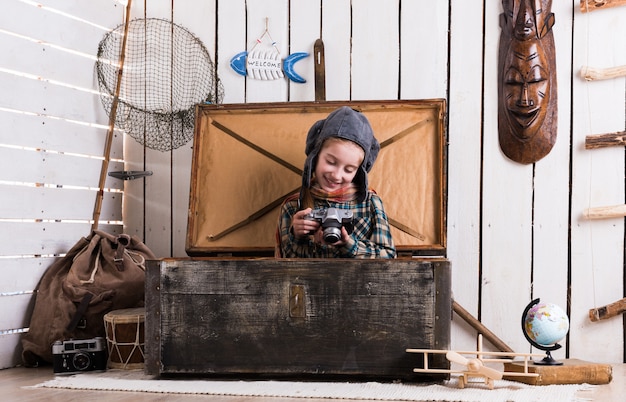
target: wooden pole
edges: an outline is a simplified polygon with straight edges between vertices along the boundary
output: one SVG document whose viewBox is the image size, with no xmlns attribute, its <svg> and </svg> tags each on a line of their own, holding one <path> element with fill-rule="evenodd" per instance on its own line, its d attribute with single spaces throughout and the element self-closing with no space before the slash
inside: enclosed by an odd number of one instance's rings
<svg viewBox="0 0 626 402">
<path fill-rule="evenodd" d="M 454 300 L 452 302 L 453 311 L 463 319 L 471 326 L 475 329 L 497 348 L 502 352 L 509 352 L 514 353 L 513 349 L 511 348 L 500 339 L 491 331 Z"/>
<path fill-rule="evenodd" d="M 580 10 L 584 13 L 606 8 L 609 8 L 619 6 L 626 5 L 626 0 L 580 0 Z"/>
<path fill-rule="evenodd" d="M 125 20 L 124 31 L 118 69 L 116 85 L 109 118 L 109 127 L 105 144 L 104 157 L 99 182 L 99 189 L 96 198 L 93 216 L 92 231 L 98 228 L 99 220 L 101 212 L 104 193 L 104 189 L 109 163 L 115 125 L 116 113 L 119 100 L 126 47 L 128 30 L 130 21 L 130 13 L 132 0 L 128 0 L 125 11 Z"/>
<path fill-rule="evenodd" d="M 314 60 L 315 90 L 315 102 L 322 102 L 326 100 L 325 73 L 325 66 L 324 45 L 321 37 L 315 41 L 314 46 L 314 54 L 315 60 Z"/>
</svg>

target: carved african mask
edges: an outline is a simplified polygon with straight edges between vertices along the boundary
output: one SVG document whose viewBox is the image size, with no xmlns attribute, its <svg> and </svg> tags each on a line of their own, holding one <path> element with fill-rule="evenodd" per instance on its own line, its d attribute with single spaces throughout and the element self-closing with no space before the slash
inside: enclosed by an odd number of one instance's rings
<svg viewBox="0 0 626 402">
<path fill-rule="evenodd" d="M 502 150 L 511 160 L 522 163 L 533 163 L 547 155 L 556 141 L 557 105 L 556 76 L 553 35 L 551 29 L 554 23 L 554 16 L 550 11 L 551 0 L 502 0 L 504 11 L 501 15 L 501 33 L 499 53 L 498 94 L 499 94 L 498 125 L 500 145 Z"/>
<path fill-rule="evenodd" d="M 511 134 L 521 141 L 531 140 L 543 124 L 547 110 L 546 105 L 548 101 L 551 89 L 549 72 L 545 54 L 537 40 L 535 44 L 528 46 L 520 47 L 511 51 L 507 56 L 504 69 L 503 92 L 503 99 L 505 103 L 505 110 Z"/>
</svg>

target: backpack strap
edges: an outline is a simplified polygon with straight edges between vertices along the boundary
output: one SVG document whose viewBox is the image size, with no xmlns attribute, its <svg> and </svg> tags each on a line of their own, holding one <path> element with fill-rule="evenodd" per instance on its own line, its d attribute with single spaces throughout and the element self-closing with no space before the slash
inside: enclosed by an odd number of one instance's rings
<svg viewBox="0 0 626 402">
<path fill-rule="evenodd" d="M 121 234 L 115 239 L 116 248 L 116 252 L 114 258 L 115 265 L 118 271 L 124 271 L 123 258 L 126 247 L 130 244 L 131 240 L 130 236 L 127 234 Z"/>
<path fill-rule="evenodd" d="M 93 294 L 88 292 L 84 296 L 78 306 L 76 311 L 73 316 L 71 320 L 66 327 L 67 331 L 72 332 L 77 328 L 79 323 L 86 311 L 92 298 L 93 298 Z"/>
</svg>

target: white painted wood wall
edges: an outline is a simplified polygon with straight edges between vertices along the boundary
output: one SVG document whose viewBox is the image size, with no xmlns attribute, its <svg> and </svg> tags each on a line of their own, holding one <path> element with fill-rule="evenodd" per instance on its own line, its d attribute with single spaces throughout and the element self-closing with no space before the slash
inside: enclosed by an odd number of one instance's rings
<svg viewBox="0 0 626 402">
<path fill-rule="evenodd" d="M 609 67 L 626 64 L 626 6 L 581 14 L 578 0 L 554 0 L 559 110 L 558 141 L 549 155 L 533 165 L 521 165 L 507 159 L 499 149 L 497 130 L 497 52 L 501 1 L 445 0 L 133 0 L 132 18 L 156 17 L 174 20 L 200 38 L 217 64 L 225 92 L 224 103 L 310 101 L 314 99 L 313 64 L 309 60 L 296 64 L 297 72 L 307 79 L 307 84 L 246 79 L 234 73 L 227 63 L 236 53 L 249 49 L 265 28 L 265 17 L 282 55 L 311 50 L 315 40 L 321 36 L 325 43 L 327 100 L 446 98 L 448 102 L 448 258 L 453 262 L 453 297 L 517 352 L 531 350 L 520 330 L 520 312 L 533 297 L 570 308 L 571 330 L 564 347 L 553 355 L 613 363 L 624 362 L 624 317 L 593 323 L 587 318 L 588 310 L 625 297 L 624 219 L 583 220 L 585 208 L 625 203 L 625 147 L 584 150 L 584 136 L 625 130 L 626 79 L 586 82 L 579 77 L 580 66 Z M 0 368 L 20 363 L 19 338 L 28 327 L 35 286 L 46 268 L 90 230 L 108 122 L 99 97 L 94 68 L 97 46 L 103 35 L 123 22 L 125 5 L 115 0 L 4 0 L 0 20 L 0 271 Z M 147 149 L 116 131 L 110 170 L 151 170 L 150 178 L 123 182 L 109 178 L 100 227 L 106 230 L 140 235 L 159 257 L 184 257 L 192 143 L 167 153 Z M 452 327 L 452 348 L 475 348 L 475 331 L 456 315 Z"/>
</svg>

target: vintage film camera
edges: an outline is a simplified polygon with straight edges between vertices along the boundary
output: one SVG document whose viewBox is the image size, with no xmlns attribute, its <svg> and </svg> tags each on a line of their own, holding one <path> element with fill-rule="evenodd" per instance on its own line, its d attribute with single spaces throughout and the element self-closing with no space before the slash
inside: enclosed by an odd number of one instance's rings
<svg viewBox="0 0 626 402">
<path fill-rule="evenodd" d="M 352 233 L 353 227 L 353 215 L 352 211 L 348 210 L 333 208 L 323 208 L 312 210 L 304 219 L 320 221 L 323 231 L 323 237 L 325 242 L 331 244 L 335 243 L 341 239 L 341 226 L 345 227 L 348 233 Z"/>
<path fill-rule="evenodd" d="M 59 374 L 67 374 L 86 371 L 105 370 L 107 362 L 107 355 L 104 337 L 97 337 L 92 339 L 80 340 L 57 341 L 52 345 L 53 365 L 53 372 Z"/>
</svg>

